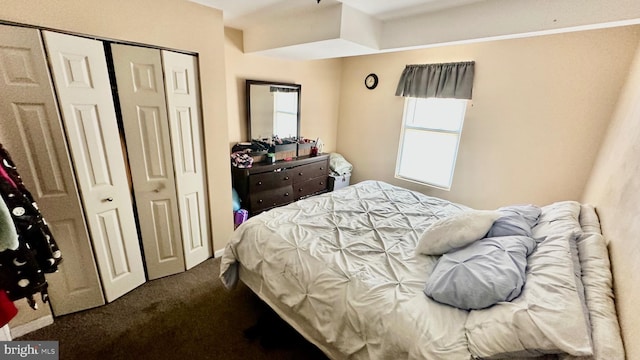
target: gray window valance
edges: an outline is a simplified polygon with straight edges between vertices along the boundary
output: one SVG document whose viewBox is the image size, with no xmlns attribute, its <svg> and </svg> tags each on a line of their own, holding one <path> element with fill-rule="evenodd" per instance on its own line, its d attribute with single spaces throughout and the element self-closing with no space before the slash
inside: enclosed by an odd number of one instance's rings
<svg viewBox="0 0 640 360">
<path fill-rule="evenodd" d="M 472 92 L 474 73 L 474 61 L 469 62 L 448 63 L 415 65 L 407 65 L 402 74 L 396 92 L 396 96 L 423 98 L 447 98 L 468 99 L 472 99 Z"/>
</svg>

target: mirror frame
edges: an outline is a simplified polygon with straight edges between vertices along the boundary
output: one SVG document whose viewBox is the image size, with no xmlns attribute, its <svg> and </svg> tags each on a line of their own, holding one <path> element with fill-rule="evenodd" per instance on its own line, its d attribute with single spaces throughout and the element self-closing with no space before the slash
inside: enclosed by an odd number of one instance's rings
<svg viewBox="0 0 640 360">
<path fill-rule="evenodd" d="M 255 140 L 252 138 L 251 127 L 252 122 L 251 119 L 251 103 L 250 90 L 252 85 L 259 85 L 268 86 L 272 85 L 277 86 L 289 87 L 297 90 L 298 96 L 298 101 L 297 122 L 296 126 L 297 130 L 296 135 L 296 139 L 300 138 L 301 101 L 301 84 L 288 83 L 282 82 L 269 81 L 257 80 L 253 80 L 247 79 L 245 83 L 246 111 L 246 117 L 248 141 Z"/>
</svg>

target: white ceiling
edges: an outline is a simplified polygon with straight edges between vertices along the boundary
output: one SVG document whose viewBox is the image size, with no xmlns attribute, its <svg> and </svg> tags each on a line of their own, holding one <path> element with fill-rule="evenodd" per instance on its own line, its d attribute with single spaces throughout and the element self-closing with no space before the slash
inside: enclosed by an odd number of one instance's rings
<svg viewBox="0 0 640 360">
<path fill-rule="evenodd" d="M 485 0 L 321 0 L 319 4 L 316 0 L 191 0 L 203 5 L 222 10 L 225 26 L 240 29 L 248 28 L 257 21 L 264 22 L 276 18 L 285 13 L 301 13 L 324 7 L 332 6 L 342 3 L 380 20 L 388 20 L 418 13 L 424 13 L 481 1 Z"/>
<path fill-rule="evenodd" d="M 319 4 L 314 0 L 189 0 L 203 5 L 222 10 L 225 26 L 243 30 L 245 52 L 294 59 L 315 59 L 358 55 L 475 41 L 518 37 L 640 23 L 640 0 L 634 0 L 321 0 Z"/>
</svg>

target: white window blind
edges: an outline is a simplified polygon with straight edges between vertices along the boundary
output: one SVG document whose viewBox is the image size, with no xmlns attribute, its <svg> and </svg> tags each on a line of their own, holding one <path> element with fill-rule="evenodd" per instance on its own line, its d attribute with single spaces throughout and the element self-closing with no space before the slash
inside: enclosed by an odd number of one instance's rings
<svg viewBox="0 0 640 360">
<path fill-rule="evenodd" d="M 467 100 L 463 99 L 437 98 L 420 98 L 406 97 L 403 124 L 396 165 L 396 177 L 402 179 L 449 190 L 451 187 L 460 138 L 467 104 Z"/>
</svg>

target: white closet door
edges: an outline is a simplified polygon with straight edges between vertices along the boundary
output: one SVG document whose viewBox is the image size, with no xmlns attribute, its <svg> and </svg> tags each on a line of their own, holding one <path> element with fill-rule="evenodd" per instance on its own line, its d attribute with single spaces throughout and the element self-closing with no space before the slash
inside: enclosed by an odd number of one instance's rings
<svg viewBox="0 0 640 360">
<path fill-rule="evenodd" d="M 83 38 L 46 31 L 44 35 L 67 134 L 90 230 L 106 298 L 110 302 L 145 282 L 145 277 L 135 223 L 122 145 L 119 134 L 104 51 L 102 42 Z"/>
<path fill-rule="evenodd" d="M 133 46 L 115 44 L 111 46 L 120 104 L 126 140 L 138 216 L 144 248 L 145 260 L 149 280 L 181 272 L 185 270 L 172 159 L 160 50 Z"/>
<path fill-rule="evenodd" d="M 200 116 L 199 89 L 196 57 L 162 50 L 162 54 L 165 77 L 165 83 L 176 181 L 186 268 L 189 269 L 212 256 L 212 247 L 209 237 L 207 205 L 207 194 L 205 184 L 205 174 L 202 138 L 202 126 Z"/>
<path fill-rule="evenodd" d="M 58 273 L 47 274 L 50 298 L 55 315 L 61 315 L 102 305 L 105 303 L 74 177 L 64 134 L 58 112 L 39 31 L 35 29 L 14 26 L 0 25 L 0 125 L 0 141 L 10 153 L 26 186 L 30 191 L 47 221 L 62 252 L 64 261 L 60 264 Z"/>
</svg>

